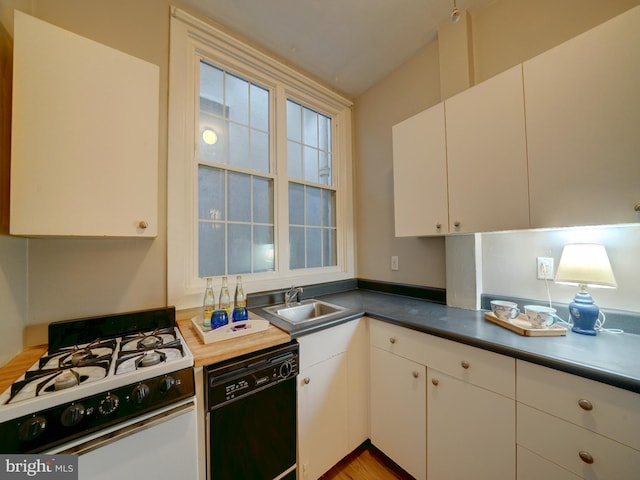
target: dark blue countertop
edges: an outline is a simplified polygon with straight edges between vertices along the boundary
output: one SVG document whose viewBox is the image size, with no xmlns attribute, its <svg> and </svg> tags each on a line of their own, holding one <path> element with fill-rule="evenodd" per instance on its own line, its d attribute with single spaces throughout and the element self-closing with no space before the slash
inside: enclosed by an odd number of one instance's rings
<svg viewBox="0 0 640 480">
<path fill-rule="evenodd" d="M 341 315 L 328 320 L 311 321 L 298 325 L 292 325 L 259 309 L 255 309 L 258 314 L 289 333 L 294 338 L 346 322 L 364 315 L 415 330 L 513 357 L 608 384 L 635 392 L 640 394 L 640 335 L 601 332 L 596 336 L 581 335 L 568 331 L 566 336 L 552 337 L 528 337 L 519 335 L 484 319 L 484 312 L 449 307 L 423 300 L 397 295 L 365 290 L 353 290 L 346 292 L 325 295 L 317 298 L 350 309 Z"/>
</svg>

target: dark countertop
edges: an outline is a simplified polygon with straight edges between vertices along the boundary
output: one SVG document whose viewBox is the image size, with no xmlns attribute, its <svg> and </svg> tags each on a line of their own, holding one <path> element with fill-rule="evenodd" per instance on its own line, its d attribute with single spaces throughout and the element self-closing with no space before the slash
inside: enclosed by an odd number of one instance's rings
<svg viewBox="0 0 640 480">
<path fill-rule="evenodd" d="M 527 361 L 601 382 L 635 392 L 640 394 L 640 335 L 601 332 L 596 336 L 581 335 L 568 331 L 566 336 L 552 337 L 525 337 L 484 320 L 484 311 L 476 311 L 450 307 L 419 299 L 365 290 L 353 290 L 322 296 L 316 298 L 348 308 L 348 312 L 327 320 L 310 321 L 299 325 L 292 325 L 257 308 L 256 313 L 287 332 L 294 338 L 346 322 L 365 315 L 369 317 Z"/>
</svg>

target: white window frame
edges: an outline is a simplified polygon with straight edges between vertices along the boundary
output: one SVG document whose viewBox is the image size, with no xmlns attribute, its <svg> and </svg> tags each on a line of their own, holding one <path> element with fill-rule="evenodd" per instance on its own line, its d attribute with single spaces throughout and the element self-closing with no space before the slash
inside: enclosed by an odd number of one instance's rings
<svg viewBox="0 0 640 480">
<path fill-rule="evenodd" d="M 168 132 L 167 237 L 167 302 L 179 309 L 201 306 L 206 281 L 198 277 L 197 254 L 197 206 L 195 202 L 197 187 L 195 155 L 196 144 L 195 103 L 199 64 L 198 57 L 204 57 L 223 68 L 246 77 L 270 89 L 271 115 L 271 129 L 275 129 L 275 141 L 271 142 L 272 172 L 274 176 L 274 204 L 276 271 L 243 275 L 243 285 L 247 293 L 355 278 L 355 270 L 352 159 L 352 102 L 251 46 L 173 6 L 171 10 Z M 275 118 L 285 118 L 287 98 L 297 101 L 330 117 L 332 122 L 334 185 L 337 193 L 336 214 L 337 238 L 337 266 L 289 270 L 289 247 L 288 182 L 286 163 L 286 129 L 275 123 Z"/>
</svg>

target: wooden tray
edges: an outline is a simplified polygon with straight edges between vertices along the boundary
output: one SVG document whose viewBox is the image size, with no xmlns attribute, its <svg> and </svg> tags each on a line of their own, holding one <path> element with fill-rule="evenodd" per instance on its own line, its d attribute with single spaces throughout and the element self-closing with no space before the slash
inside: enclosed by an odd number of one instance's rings
<svg viewBox="0 0 640 480">
<path fill-rule="evenodd" d="M 223 327 L 218 328 L 214 330 L 204 330 L 202 324 L 202 314 L 190 318 L 196 332 L 202 341 L 207 344 L 230 339 L 260 332 L 265 330 L 269 327 L 270 322 L 263 319 L 251 318 L 245 321 L 229 323 Z"/>
<path fill-rule="evenodd" d="M 521 314 L 511 322 L 505 321 L 498 318 L 491 312 L 485 312 L 484 316 L 486 320 L 521 335 L 535 337 L 561 336 L 565 336 L 567 332 L 567 328 L 555 324 L 542 329 L 532 328 L 530 323 L 524 314 Z"/>
</svg>

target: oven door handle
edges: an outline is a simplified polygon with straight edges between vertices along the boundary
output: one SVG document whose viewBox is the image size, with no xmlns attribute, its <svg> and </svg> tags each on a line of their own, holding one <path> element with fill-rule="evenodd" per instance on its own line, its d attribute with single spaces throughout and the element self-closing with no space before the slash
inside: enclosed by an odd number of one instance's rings
<svg viewBox="0 0 640 480">
<path fill-rule="evenodd" d="M 113 431 L 56 453 L 65 454 L 82 455 L 126 437 L 133 434 L 147 429 L 189 412 L 195 410 L 195 404 L 193 400 L 188 403 L 179 405 L 171 409 Z"/>
</svg>

